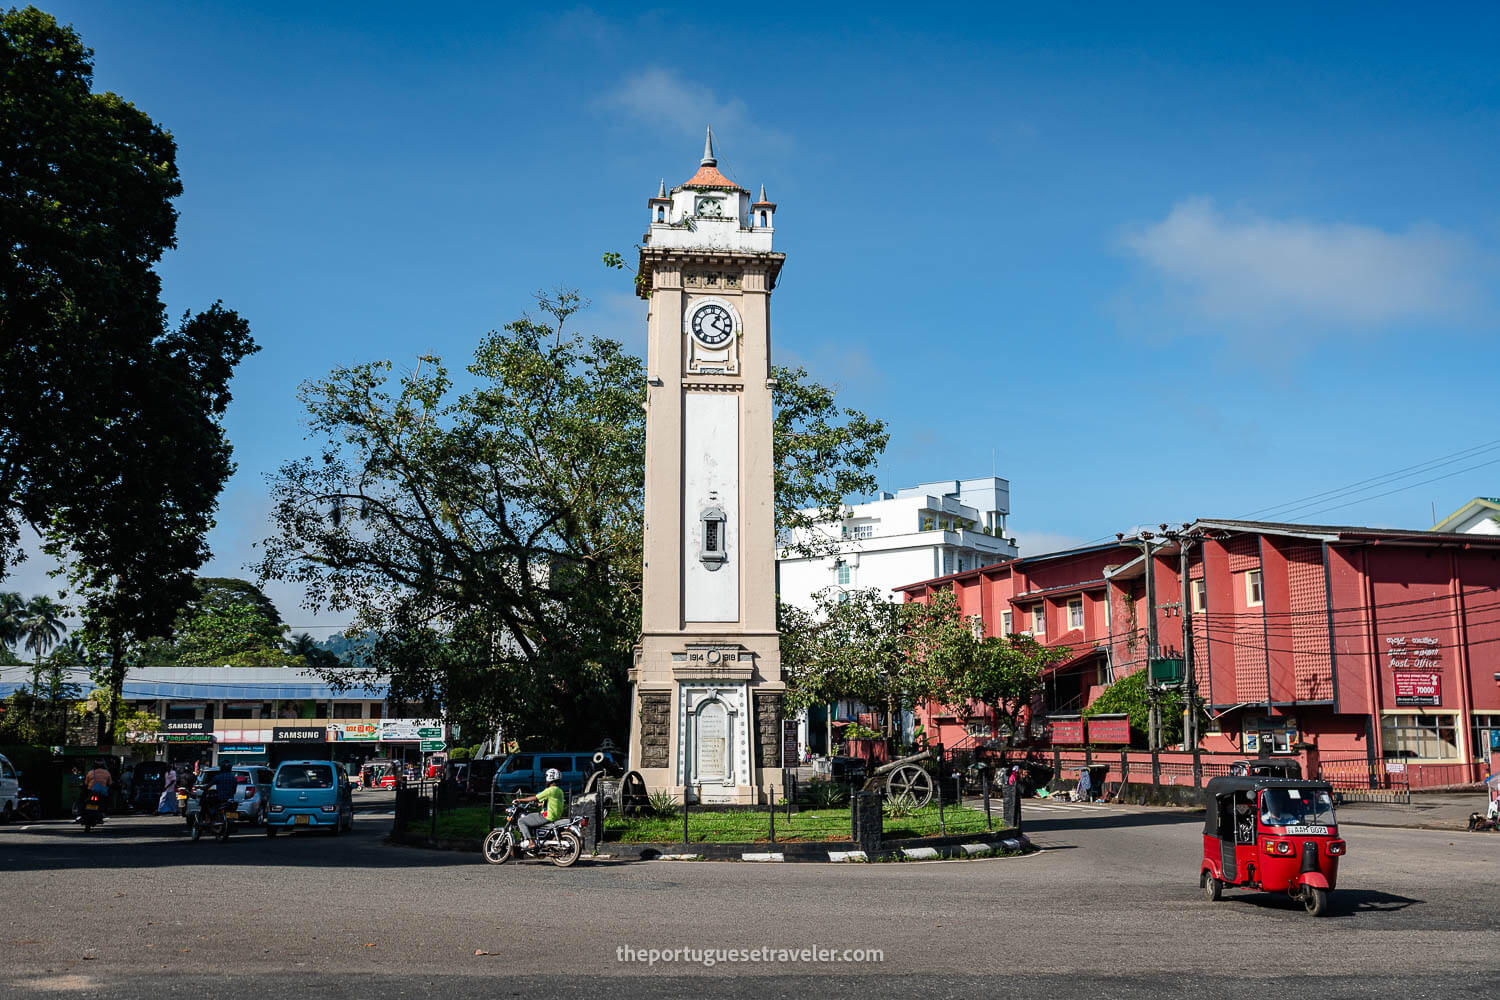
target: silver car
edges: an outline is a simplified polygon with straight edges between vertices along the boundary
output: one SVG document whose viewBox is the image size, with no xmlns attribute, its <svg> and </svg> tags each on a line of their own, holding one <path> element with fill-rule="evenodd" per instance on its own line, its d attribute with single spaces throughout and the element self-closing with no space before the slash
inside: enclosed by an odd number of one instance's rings
<svg viewBox="0 0 1500 1000">
<path fill-rule="evenodd" d="M 264 824 L 270 787 L 274 772 L 270 767 L 263 765 L 240 765 L 232 768 L 237 784 L 234 800 L 241 822 L 256 825 Z M 211 780 L 217 769 L 209 769 L 201 773 L 187 801 L 185 820 L 189 828 L 196 822 L 196 815 L 200 808 L 200 794 Z"/>
</svg>

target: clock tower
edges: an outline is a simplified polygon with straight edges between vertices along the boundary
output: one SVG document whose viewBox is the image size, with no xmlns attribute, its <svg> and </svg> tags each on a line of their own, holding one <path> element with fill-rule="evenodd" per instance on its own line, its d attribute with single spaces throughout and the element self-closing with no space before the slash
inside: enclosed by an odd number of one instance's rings
<svg viewBox="0 0 1500 1000">
<path fill-rule="evenodd" d="M 773 250 L 774 207 L 761 187 L 759 200 L 719 172 L 710 130 L 698 170 L 685 182 L 648 200 L 649 225 L 640 249 L 637 292 L 649 302 L 642 634 L 633 666 L 630 762 L 652 790 L 664 789 L 701 802 L 761 802 L 779 782 L 783 686 L 776 621 L 774 493 L 769 301 L 785 256 Z"/>
</svg>

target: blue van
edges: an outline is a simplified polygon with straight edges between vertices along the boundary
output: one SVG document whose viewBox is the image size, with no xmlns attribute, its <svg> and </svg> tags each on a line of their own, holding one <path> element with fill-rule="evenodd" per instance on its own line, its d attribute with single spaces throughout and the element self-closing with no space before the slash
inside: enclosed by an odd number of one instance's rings
<svg viewBox="0 0 1500 1000">
<path fill-rule="evenodd" d="M 595 752 L 518 753 L 508 755 L 495 774 L 495 789 L 498 794 L 530 794 L 541 790 L 546 785 L 545 772 L 554 768 L 559 771 L 559 786 L 571 796 L 582 793 L 589 776 L 600 767 L 594 763 Z M 612 764 L 617 768 L 620 762 L 611 758 Z"/>
<path fill-rule="evenodd" d="M 345 766 L 340 762 L 324 760 L 285 761 L 279 765 L 272 780 L 265 817 L 266 836 L 274 837 L 278 832 L 299 829 L 328 829 L 335 835 L 352 829 L 353 816 L 351 783 Z"/>
</svg>

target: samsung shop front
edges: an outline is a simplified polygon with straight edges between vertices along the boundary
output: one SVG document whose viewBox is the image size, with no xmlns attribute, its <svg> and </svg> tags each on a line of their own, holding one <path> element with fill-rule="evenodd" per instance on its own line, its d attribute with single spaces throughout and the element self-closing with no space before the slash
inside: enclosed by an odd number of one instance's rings
<svg viewBox="0 0 1500 1000">
<path fill-rule="evenodd" d="M 278 726 L 271 729 L 272 741 L 268 747 L 268 763 L 273 766 L 287 760 L 333 760 L 327 728 L 323 726 Z"/>
</svg>

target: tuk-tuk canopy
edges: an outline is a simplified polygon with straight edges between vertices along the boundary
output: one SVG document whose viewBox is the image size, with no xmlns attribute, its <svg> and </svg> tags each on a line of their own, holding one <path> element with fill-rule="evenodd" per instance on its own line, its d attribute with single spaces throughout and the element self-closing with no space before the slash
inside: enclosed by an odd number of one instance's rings
<svg viewBox="0 0 1500 1000">
<path fill-rule="evenodd" d="M 1220 836 L 1218 799 L 1241 792 L 1248 793 L 1252 798 L 1260 791 L 1266 789 L 1294 789 L 1332 794 L 1333 788 L 1328 782 L 1291 778 L 1273 777 L 1261 775 L 1215 777 L 1210 780 L 1205 788 L 1205 816 L 1204 835 L 1216 837 Z"/>
</svg>

